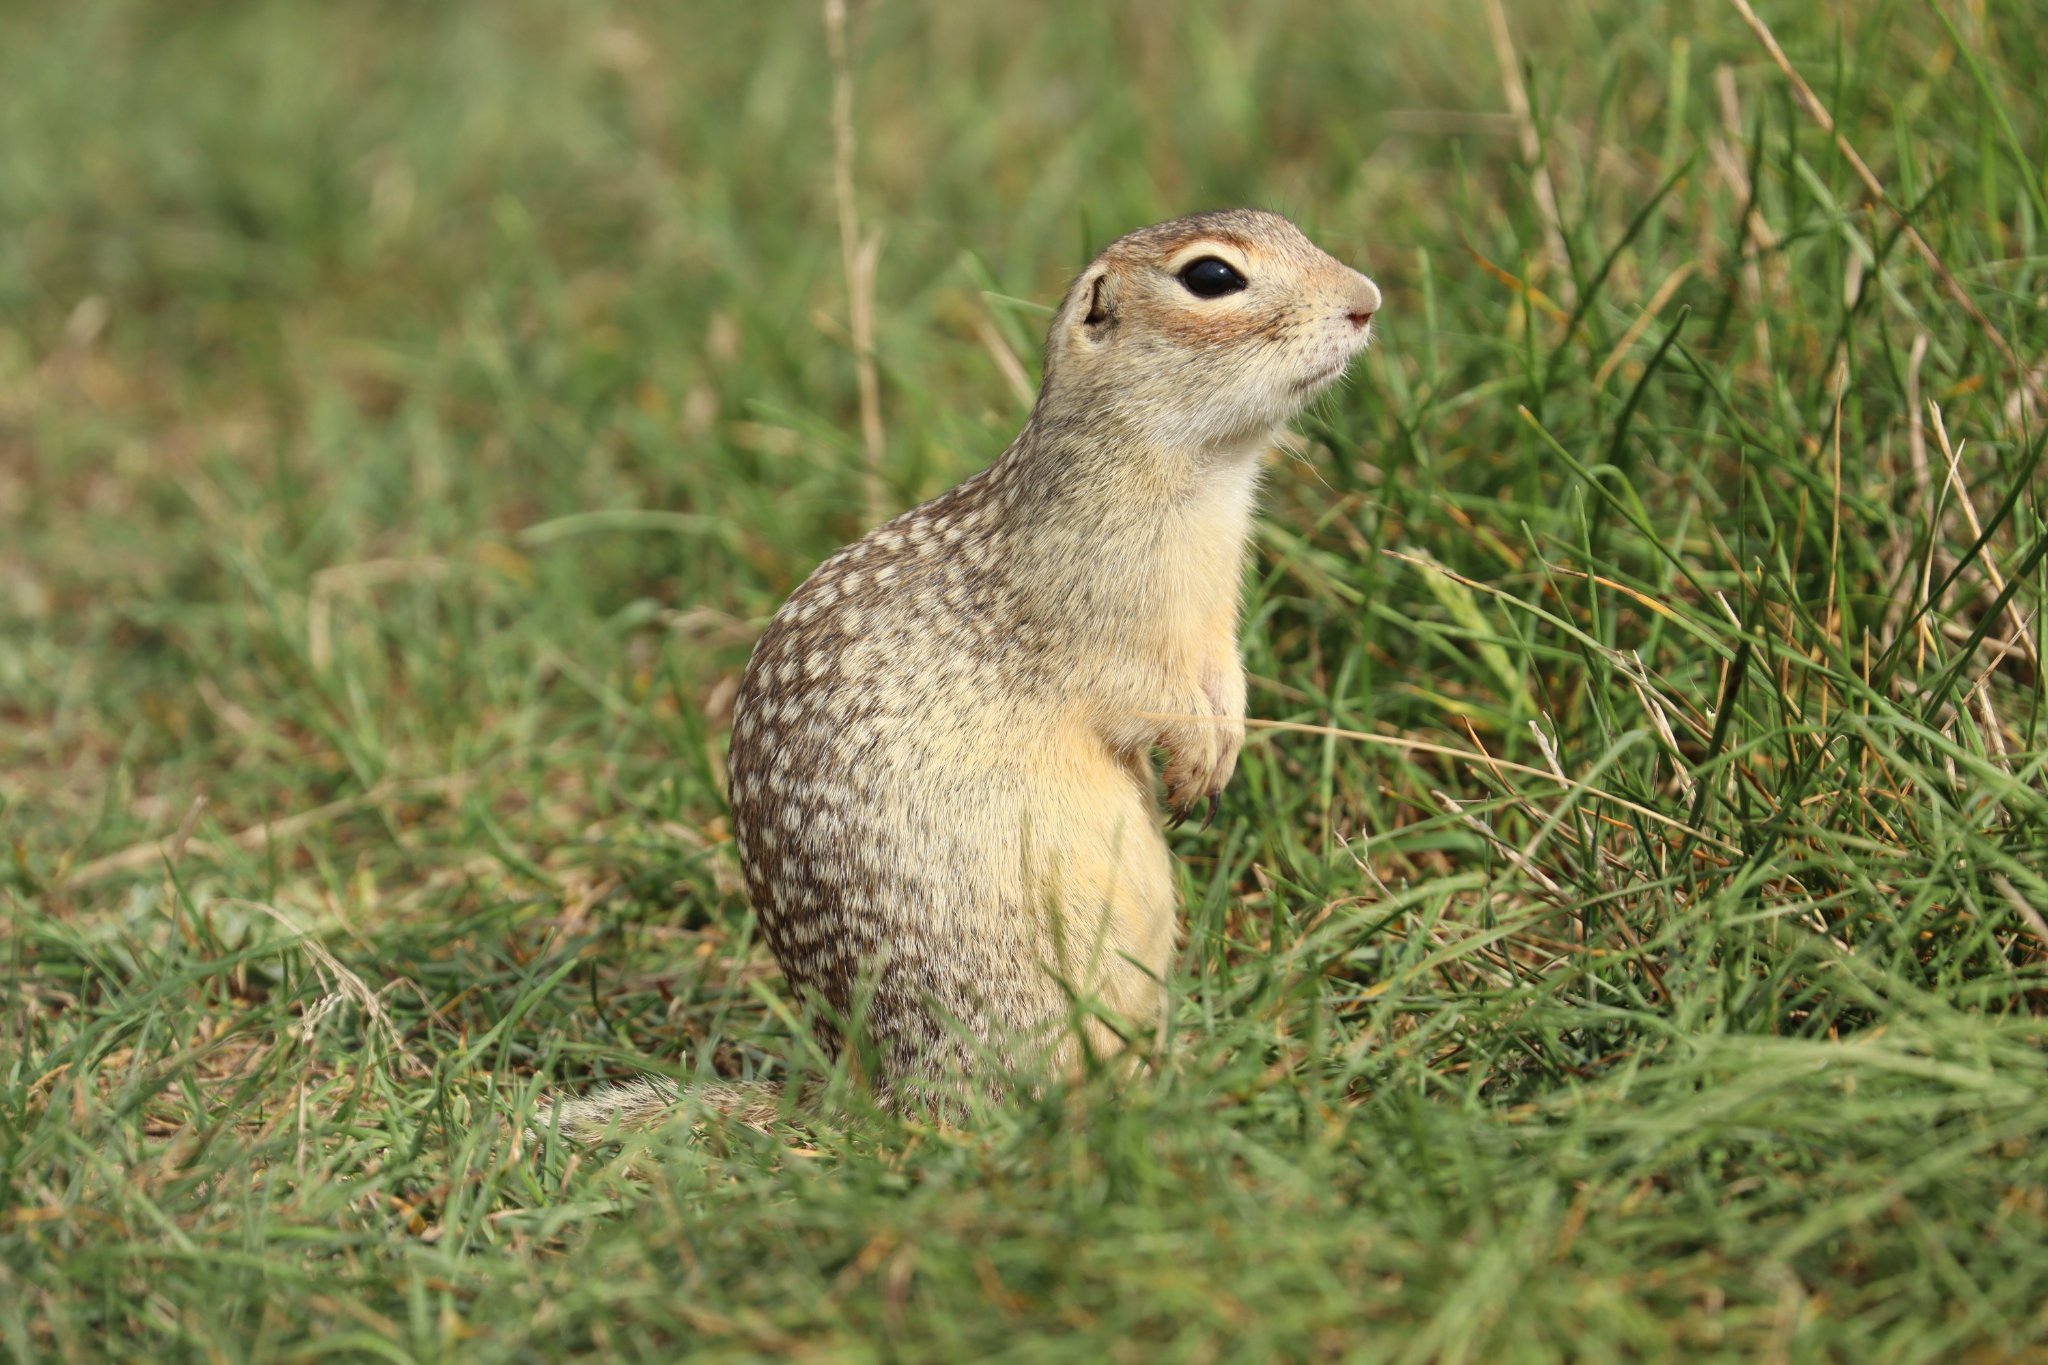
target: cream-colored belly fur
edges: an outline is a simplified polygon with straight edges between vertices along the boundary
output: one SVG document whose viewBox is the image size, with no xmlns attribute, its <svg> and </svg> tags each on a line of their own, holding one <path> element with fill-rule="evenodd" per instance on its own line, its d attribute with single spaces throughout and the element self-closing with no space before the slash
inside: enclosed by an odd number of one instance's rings
<svg viewBox="0 0 2048 1365">
<path fill-rule="evenodd" d="M 1081 716 L 1071 716 L 1041 752 L 1043 760 L 1026 798 L 1033 829 L 1042 832 L 1026 851 L 1026 883 L 1044 888 L 1047 907 L 1045 930 L 1050 963 L 1069 981 L 1127 1020 L 1147 1027 L 1158 1019 L 1163 1004 L 1162 989 L 1175 943 L 1176 912 L 1170 854 L 1159 828 L 1147 771 L 1134 768 L 1111 751 Z"/>
<path fill-rule="evenodd" d="M 924 923 L 882 926 L 892 940 L 943 942 L 966 977 L 985 984 L 988 1022 L 1013 1034 L 1018 1061 L 1050 1060 L 1056 1070 L 1079 1061 L 1070 1024 L 1079 1001 L 1086 1019 L 1106 1010 L 1128 1031 L 1148 1032 L 1162 1020 L 1163 983 L 1175 948 L 1176 905 L 1170 853 L 1160 831 L 1147 768 L 1120 757 L 1103 739 L 1086 707 L 1049 700 L 954 717 L 925 731 L 915 757 L 875 793 L 893 844 L 909 864 L 938 872 L 933 895 L 920 900 Z M 1086 1030 L 1097 1053 L 1120 1046 L 1115 1032 L 1096 1021 Z M 887 918 L 899 907 L 879 904 L 873 911 Z"/>
</svg>

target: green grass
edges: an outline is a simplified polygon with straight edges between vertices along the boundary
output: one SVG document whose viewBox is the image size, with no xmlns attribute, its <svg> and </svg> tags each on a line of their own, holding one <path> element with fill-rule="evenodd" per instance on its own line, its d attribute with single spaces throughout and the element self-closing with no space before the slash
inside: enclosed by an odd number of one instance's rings
<svg viewBox="0 0 2048 1365">
<path fill-rule="evenodd" d="M 818 559 L 865 528 L 866 496 L 831 173 L 830 69 L 813 7 L 91 3 L 0 13 L 0 802 L 0 1341 L 15 1359 L 536 1358 L 569 1352 L 955 1359 L 1989 1359 L 2048 1350 L 2048 752 L 2036 615 L 2048 593 L 2042 406 L 1855 175 L 1732 8 L 1704 0 L 1509 5 L 1560 222 L 1547 232 L 1478 1 L 1000 7 L 877 1 L 856 15 L 859 209 L 884 236 L 874 287 L 890 507 L 921 501 L 991 459 L 1021 418 L 987 333 L 1032 367 L 1046 303 L 1096 246 L 1128 226 L 1235 201 L 1282 209 L 1386 290 L 1381 342 L 1273 469 L 1247 602 L 1252 714 L 1286 726 L 1256 732 L 1214 829 L 1181 832 L 1187 922 L 1172 1046 L 1154 1073 L 1005 1108 L 969 1134 L 856 1118 L 779 1134 L 671 1132 L 650 1153 L 515 1152 L 510 1135 L 542 1091 L 632 1073 L 775 1075 L 806 1055 L 737 886 L 719 779 L 731 685 L 757 628 Z M 2048 354 L 2048 11 L 2028 0 L 1784 4 L 1764 18 L 1898 206 L 2027 365 Z"/>
</svg>

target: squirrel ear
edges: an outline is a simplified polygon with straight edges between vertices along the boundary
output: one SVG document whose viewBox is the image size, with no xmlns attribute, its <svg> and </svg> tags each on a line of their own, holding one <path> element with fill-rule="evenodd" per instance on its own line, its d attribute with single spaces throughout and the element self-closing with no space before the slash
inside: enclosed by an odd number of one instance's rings
<svg viewBox="0 0 2048 1365">
<path fill-rule="evenodd" d="M 1106 268 L 1090 282 L 1088 307 L 1083 319 L 1084 326 L 1093 334 L 1100 335 L 1115 324 L 1116 287 L 1113 275 Z"/>
</svg>

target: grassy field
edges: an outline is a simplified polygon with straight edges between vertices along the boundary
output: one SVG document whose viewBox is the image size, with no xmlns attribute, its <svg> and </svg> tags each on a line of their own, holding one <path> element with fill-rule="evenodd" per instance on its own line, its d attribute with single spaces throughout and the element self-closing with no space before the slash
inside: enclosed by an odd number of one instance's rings
<svg viewBox="0 0 2048 1365">
<path fill-rule="evenodd" d="M 2048 1346 L 2048 751 L 2037 616 L 2048 590 L 2042 365 L 2048 350 L 2048 9 L 2036 0 L 1761 6 L 1837 141 L 1737 9 L 1722 0 L 1517 2 L 1496 34 L 1490 0 L 987 6 L 875 0 L 851 24 L 856 245 L 868 238 L 881 456 L 870 478 L 834 172 L 833 69 L 815 6 L 81 2 L 0 9 L 0 967 L 0 1342 L 14 1359 L 750 1357 L 1069 1360 L 2002 1359 Z M 520 1150 L 512 1135 L 542 1092 L 629 1074 L 764 1076 L 813 1065 L 737 885 L 720 781 L 735 672 L 776 603 L 833 547 L 988 462 L 1019 424 L 1049 301 L 1095 248 L 1128 226 L 1239 201 L 1281 209 L 1384 287 L 1381 341 L 1274 465 L 1247 598 L 1253 739 L 1214 828 L 1181 831 L 1187 930 L 1170 1048 L 1133 1084 L 1094 1079 L 955 1133 L 855 1114 L 773 1134 L 665 1132 L 646 1150 Z"/>
</svg>

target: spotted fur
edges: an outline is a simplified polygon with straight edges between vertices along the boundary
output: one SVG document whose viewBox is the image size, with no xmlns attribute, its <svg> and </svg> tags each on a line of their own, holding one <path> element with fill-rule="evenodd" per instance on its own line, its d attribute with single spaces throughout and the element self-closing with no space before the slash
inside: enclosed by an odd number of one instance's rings
<svg viewBox="0 0 2048 1365">
<path fill-rule="evenodd" d="M 756 646 L 737 697 L 730 761 L 733 828 L 750 898 L 772 951 L 794 989 L 818 1002 L 827 1045 L 853 1020 L 869 1042 L 870 1082 L 885 1105 L 964 1081 L 994 1089 L 1014 1066 L 1077 1060 L 1073 1001 L 1087 998 L 1139 1029 L 1161 1024 L 1162 987 L 1176 939 L 1172 867 L 1153 790 L 1152 750 L 1164 748 L 1167 803 L 1182 812 L 1222 790 L 1242 744 L 1245 688 L 1237 641 L 1239 591 L 1261 457 L 1282 427 L 1366 345 L 1379 291 L 1273 214 L 1242 210 L 1179 219 L 1120 238 L 1075 280 L 1050 327 L 1041 394 L 1023 431 L 992 466 L 830 556 L 787 601 Z M 1175 273 L 1207 253 L 1225 258 L 1249 283 L 1218 300 L 1193 297 Z M 1114 1049 L 1119 1032 L 1092 1023 L 1082 1037 Z M 667 1096 L 639 1092 L 640 1109 Z"/>
</svg>

